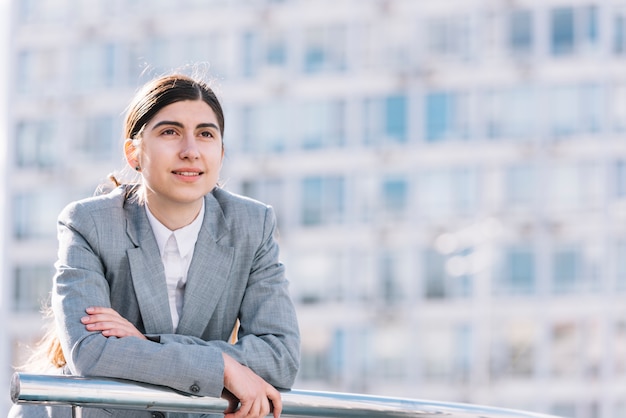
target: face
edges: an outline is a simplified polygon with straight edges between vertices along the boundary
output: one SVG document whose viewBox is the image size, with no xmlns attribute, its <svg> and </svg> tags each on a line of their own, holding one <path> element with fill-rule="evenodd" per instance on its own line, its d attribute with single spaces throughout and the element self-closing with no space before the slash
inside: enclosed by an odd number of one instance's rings
<svg viewBox="0 0 626 418">
<path fill-rule="evenodd" d="M 146 199 L 151 209 L 162 209 L 179 205 L 188 205 L 200 207 L 203 196 L 211 191 L 217 184 L 222 163 L 223 155 L 222 138 L 217 119 L 211 107 L 202 100 L 176 102 L 163 108 L 146 124 L 138 141 L 127 141 L 125 148 L 127 161 L 133 168 L 140 167 L 146 192 Z"/>
</svg>

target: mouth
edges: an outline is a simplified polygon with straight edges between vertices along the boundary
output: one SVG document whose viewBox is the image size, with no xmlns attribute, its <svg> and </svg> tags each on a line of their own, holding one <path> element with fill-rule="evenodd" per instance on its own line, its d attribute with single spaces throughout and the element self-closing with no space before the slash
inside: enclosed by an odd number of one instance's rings
<svg viewBox="0 0 626 418">
<path fill-rule="evenodd" d="M 180 170 L 182 171 L 172 171 L 172 173 L 180 176 L 187 177 L 196 177 L 201 175 L 205 172 L 199 171 L 184 171 Z"/>
</svg>

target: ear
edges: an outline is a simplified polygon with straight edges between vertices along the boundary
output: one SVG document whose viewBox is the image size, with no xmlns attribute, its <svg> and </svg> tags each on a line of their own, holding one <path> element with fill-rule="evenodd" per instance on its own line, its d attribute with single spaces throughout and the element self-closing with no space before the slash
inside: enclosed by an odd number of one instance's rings
<svg viewBox="0 0 626 418">
<path fill-rule="evenodd" d="M 134 169 L 140 165 L 138 158 L 138 150 L 135 144 L 135 140 L 128 138 L 124 143 L 124 151 L 126 160 L 129 165 Z"/>
</svg>

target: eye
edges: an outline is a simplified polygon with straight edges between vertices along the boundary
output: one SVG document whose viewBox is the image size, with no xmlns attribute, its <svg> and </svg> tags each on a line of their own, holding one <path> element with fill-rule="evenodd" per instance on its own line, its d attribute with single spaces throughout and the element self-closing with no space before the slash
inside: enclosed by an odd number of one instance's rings
<svg viewBox="0 0 626 418">
<path fill-rule="evenodd" d="M 175 135 L 176 133 L 175 129 L 169 128 L 162 131 L 162 135 Z"/>
<path fill-rule="evenodd" d="M 214 136 L 213 132 L 209 131 L 202 131 L 200 134 L 201 137 L 206 138 L 213 138 Z"/>
</svg>

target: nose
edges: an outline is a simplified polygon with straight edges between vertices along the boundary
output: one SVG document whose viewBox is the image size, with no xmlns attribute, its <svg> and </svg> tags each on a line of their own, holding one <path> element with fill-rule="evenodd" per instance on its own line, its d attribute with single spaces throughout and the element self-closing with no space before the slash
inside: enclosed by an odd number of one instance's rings
<svg viewBox="0 0 626 418">
<path fill-rule="evenodd" d="M 200 155 L 197 142 L 193 134 L 186 134 L 183 139 L 182 144 L 180 155 L 180 159 L 190 159 L 188 160 L 198 159 Z"/>
</svg>

